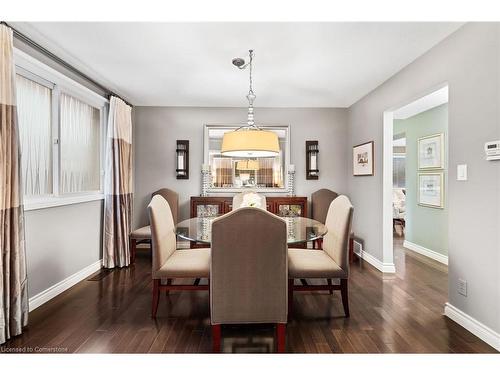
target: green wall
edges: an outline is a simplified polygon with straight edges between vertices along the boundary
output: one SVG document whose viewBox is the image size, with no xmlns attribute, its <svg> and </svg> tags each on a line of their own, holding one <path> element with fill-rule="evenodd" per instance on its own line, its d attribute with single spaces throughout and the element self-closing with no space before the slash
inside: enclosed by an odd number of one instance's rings
<svg viewBox="0 0 500 375">
<path fill-rule="evenodd" d="M 444 104 L 404 120 L 394 120 L 394 135 L 406 133 L 406 221 L 405 240 L 442 254 L 448 256 L 448 209 L 447 204 L 448 166 L 448 104 Z M 445 133 L 445 165 L 444 174 L 445 186 L 444 209 L 439 209 L 420 206 L 417 203 L 417 185 L 418 161 L 417 142 L 418 138 L 438 133 Z"/>
</svg>

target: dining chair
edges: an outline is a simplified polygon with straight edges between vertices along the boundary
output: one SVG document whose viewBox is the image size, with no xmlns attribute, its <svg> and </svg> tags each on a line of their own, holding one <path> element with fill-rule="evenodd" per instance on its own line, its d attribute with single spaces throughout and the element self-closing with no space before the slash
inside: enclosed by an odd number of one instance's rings
<svg viewBox="0 0 500 375">
<path fill-rule="evenodd" d="M 129 236 L 130 254 L 130 262 L 134 264 L 136 255 L 137 245 L 141 243 L 147 243 L 151 244 L 151 229 L 149 225 L 141 227 L 131 232 Z M 178 223 L 178 200 L 179 202 L 178 194 L 174 191 L 167 188 L 163 188 L 156 191 L 152 194 L 152 198 L 156 195 L 161 195 L 168 203 L 170 207 L 172 214 L 175 225 Z"/>
<path fill-rule="evenodd" d="M 345 316 L 349 318 L 348 290 L 349 264 L 348 248 L 353 214 L 353 208 L 348 198 L 344 195 L 340 195 L 330 204 L 325 223 L 328 230 L 323 239 L 323 248 L 320 250 L 296 249 L 292 248 L 288 250 L 289 280 L 289 294 L 288 298 L 289 304 L 289 316 L 291 312 L 294 291 L 305 291 L 326 290 L 332 292 L 340 289 Z M 308 279 L 306 278 L 319 279 L 327 279 L 327 285 L 295 285 L 294 279 Z M 332 284 L 331 279 L 340 279 L 340 285 Z"/>
<path fill-rule="evenodd" d="M 311 218 L 325 224 L 327 215 L 331 202 L 339 196 L 339 194 L 331 190 L 325 188 L 318 190 L 311 194 Z M 355 233 L 351 232 L 349 240 L 349 261 L 351 264 L 354 260 L 354 234 Z M 322 239 L 318 239 L 313 241 L 313 248 L 317 248 L 321 249 L 322 245 Z"/>
<path fill-rule="evenodd" d="M 233 198 L 232 205 L 232 209 L 235 210 L 235 209 L 248 206 L 252 203 L 252 207 L 261 208 L 265 210 L 267 207 L 266 198 L 264 195 L 256 193 L 255 191 L 247 191 L 236 194 Z"/>
<path fill-rule="evenodd" d="M 164 289 L 167 293 L 171 290 L 209 290 L 208 285 L 174 284 L 171 282 L 175 279 L 210 278 L 210 248 L 176 250 L 176 240 L 175 227 L 170 207 L 166 200 L 160 195 L 154 195 L 148 207 L 151 228 L 152 240 L 152 276 L 153 280 L 152 301 L 152 316 L 156 318 L 159 301 L 160 291 Z M 162 284 L 163 279 L 167 279 L 167 285 Z"/>
<path fill-rule="evenodd" d="M 212 224 L 212 243 L 210 293 L 211 316 L 213 347 L 214 352 L 219 352 L 221 347 L 221 325 L 230 324 L 276 323 L 276 346 L 278 352 L 284 352 L 287 316 L 287 237 L 285 221 L 277 216 L 262 209 L 257 208 L 243 207 L 232 211 L 214 220 Z"/>
</svg>

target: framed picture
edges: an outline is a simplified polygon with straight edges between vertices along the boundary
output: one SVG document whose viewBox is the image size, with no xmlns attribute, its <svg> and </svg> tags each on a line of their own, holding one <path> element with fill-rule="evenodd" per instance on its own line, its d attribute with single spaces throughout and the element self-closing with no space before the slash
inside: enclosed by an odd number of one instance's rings
<svg viewBox="0 0 500 375">
<path fill-rule="evenodd" d="M 421 206 L 436 208 L 444 208 L 444 176 L 443 172 L 427 172 L 423 173 L 418 173 L 418 204 Z"/>
<path fill-rule="evenodd" d="M 423 137 L 418 139 L 418 169 L 424 170 L 427 169 L 444 169 L 444 134 L 440 133 Z"/>
<path fill-rule="evenodd" d="M 353 147 L 353 176 L 374 176 L 374 142 L 370 141 Z"/>
</svg>

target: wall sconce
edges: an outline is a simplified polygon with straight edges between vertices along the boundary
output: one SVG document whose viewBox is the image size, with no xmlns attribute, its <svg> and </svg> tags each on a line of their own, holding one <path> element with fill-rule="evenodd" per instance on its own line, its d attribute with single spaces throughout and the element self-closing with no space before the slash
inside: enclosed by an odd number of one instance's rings
<svg viewBox="0 0 500 375">
<path fill-rule="evenodd" d="M 176 155 L 176 179 L 189 179 L 189 140 L 177 140 Z"/>
<path fill-rule="evenodd" d="M 319 148 L 318 147 L 318 141 L 306 141 L 306 180 L 316 180 L 319 178 L 318 159 Z"/>
</svg>

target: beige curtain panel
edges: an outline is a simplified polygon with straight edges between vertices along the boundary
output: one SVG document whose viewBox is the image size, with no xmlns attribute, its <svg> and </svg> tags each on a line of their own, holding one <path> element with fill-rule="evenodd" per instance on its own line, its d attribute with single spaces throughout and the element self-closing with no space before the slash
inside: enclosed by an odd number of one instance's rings
<svg viewBox="0 0 500 375">
<path fill-rule="evenodd" d="M 24 219 L 22 201 L 22 190 L 20 178 L 21 172 L 21 166 L 15 90 L 15 74 L 13 56 L 13 39 L 12 30 L 6 26 L 0 24 L 0 255 L 0 345 L 11 337 L 21 334 L 28 321 L 28 300 L 24 234 Z"/>
<path fill-rule="evenodd" d="M 104 268 L 124 267 L 130 265 L 130 253 L 128 237 L 131 230 L 132 202 L 133 185 L 132 178 L 132 132 L 131 107 L 122 100 L 116 97 L 112 97 L 110 103 L 106 152 L 105 193 L 104 237 L 103 252 L 103 264 Z"/>
</svg>

